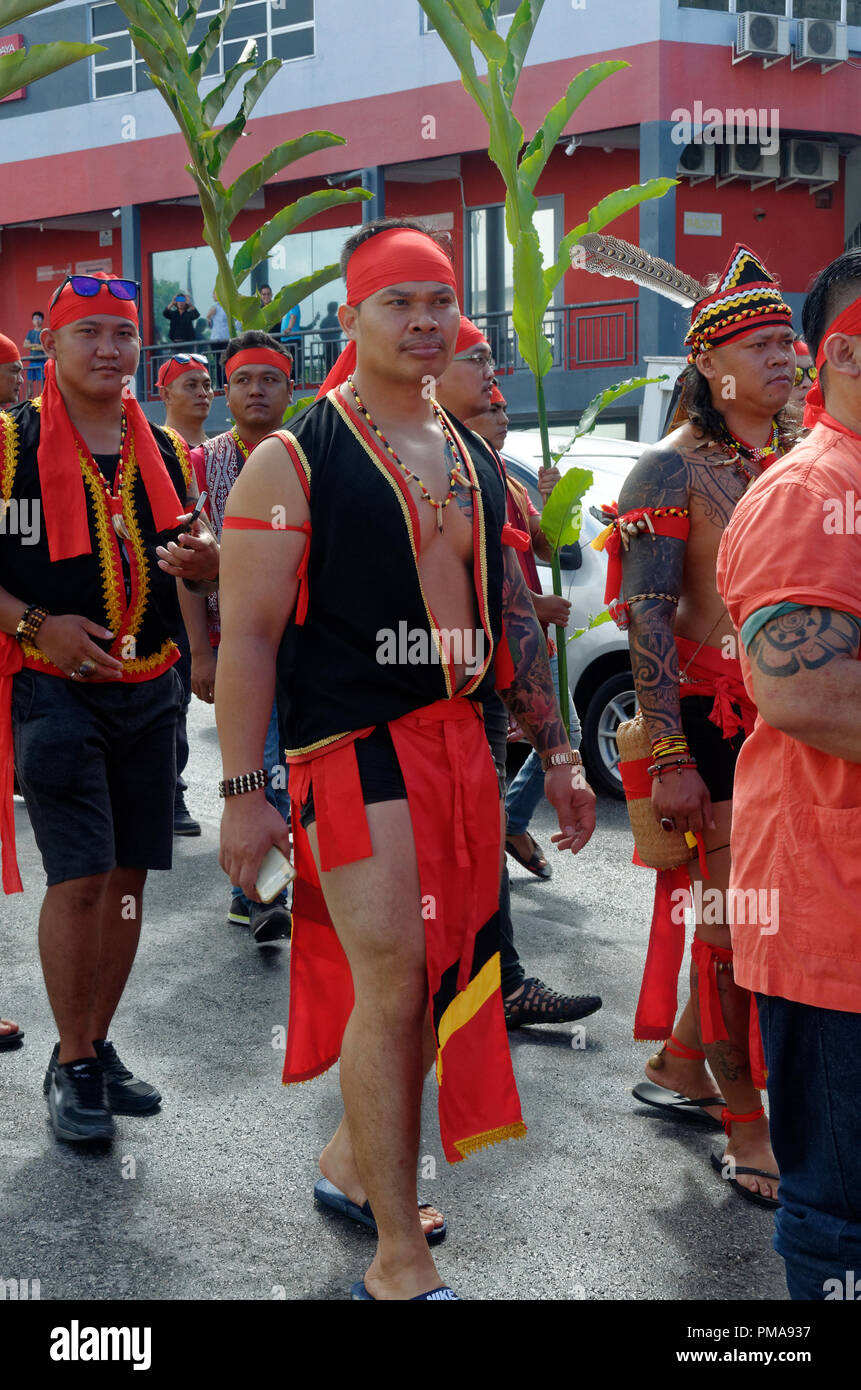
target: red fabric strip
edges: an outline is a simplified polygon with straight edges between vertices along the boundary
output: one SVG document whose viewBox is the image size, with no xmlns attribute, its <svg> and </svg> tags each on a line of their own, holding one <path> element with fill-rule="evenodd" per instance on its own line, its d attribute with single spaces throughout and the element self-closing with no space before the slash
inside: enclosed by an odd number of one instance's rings
<svg viewBox="0 0 861 1390">
<path fill-rule="evenodd" d="M 648 768 L 654 762 L 650 756 L 642 759 L 628 761 L 622 760 L 618 763 L 618 768 L 623 784 L 626 800 L 631 801 L 651 798 L 652 788 Z"/>
<path fill-rule="evenodd" d="M 843 310 L 826 329 L 821 341 L 815 364 L 819 374 L 827 362 L 825 348 L 828 340 L 833 334 L 861 335 L 861 296 Z M 807 394 L 803 422 L 805 428 L 811 428 L 821 421 L 842 433 L 853 435 L 853 432 L 826 415 L 824 394 L 821 387 L 821 375 Z"/>
<path fill-rule="evenodd" d="M 280 353 L 266 347 L 257 347 L 243 350 L 230 357 L 225 363 L 224 370 L 228 382 L 233 372 L 246 365 L 254 365 L 269 366 L 285 374 L 289 381 L 292 377 L 292 356 Z"/>
<path fill-rule="evenodd" d="M 505 522 L 503 526 L 501 536 L 503 544 L 511 547 L 519 551 L 526 551 L 530 549 L 532 544 L 530 534 L 516 528 L 508 522 Z"/>
<path fill-rule="evenodd" d="M 647 957 L 635 1015 L 634 1036 L 636 1040 L 665 1040 L 671 1036 L 676 1016 L 678 979 L 684 955 L 685 942 L 684 899 L 677 895 L 690 891 L 690 877 L 686 865 L 674 869 L 657 871 L 653 915 Z"/>
<path fill-rule="evenodd" d="M 0 839 L 2 843 L 2 884 L 5 895 L 23 891 L 17 860 L 13 795 L 13 742 L 11 708 L 13 676 L 22 668 L 24 658 L 19 644 L 11 634 L 0 633 Z"/>
<path fill-rule="evenodd" d="M 756 717 L 756 709 L 745 688 L 739 659 L 725 658 L 720 649 L 707 646 L 699 647 L 688 639 L 677 636 L 675 642 L 679 658 L 680 672 L 684 672 L 686 679 L 680 686 L 680 697 L 710 694 L 714 696 L 714 703 L 708 719 L 723 731 L 724 738 L 731 738 L 742 728 L 746 734 L 752 733 Z M 736 713 L 732 705 L 738 705 L 741 710 L 741 718 Z"/>
<path fill-rule="evenodd" d="M 311 530 L 311 522 L 305 522 L 300 526 L 291 526 L 286 524 L 269 522 L 253 518 L 239 517 L 225 517 L 222 530 L 251 530 L 304 532 L 306 537 L 305 545 L 296 570 L 299 586 L 296 608 L 296 624 L 302 626 L 307 614 L 309 598 L 308 589 L 308 571 Z"/>
<path fill-rule="evenodd" d="M 634 523 L 647 517 L 651 520 L 654 534 L 658 536 L 687 540 L 690 529 L 689 517 L 654 517 L 654 508 L 642 508 L 633 510 L 617 518 L 613 530 L 604 545 L 608 558 L 608 567 L 605 591 L 605 604 L 609 604 L 621 596 L 623 586 L 622 573 L 622 541 L 620 527 L 622 523 Z M 645 544 L 651 532 L 640 533 Z M 611 511 L 611 507 L 604 507 L 605 512 Z"/>
<path fill-rule="evenodd" d="M 373 855 L 373 851 L 362 794 L 354 741 L 344 745 L 339 745 L 311 763 L 311 777 L 320 848 L 321 869 L 325 872 Z"/>
</svg>

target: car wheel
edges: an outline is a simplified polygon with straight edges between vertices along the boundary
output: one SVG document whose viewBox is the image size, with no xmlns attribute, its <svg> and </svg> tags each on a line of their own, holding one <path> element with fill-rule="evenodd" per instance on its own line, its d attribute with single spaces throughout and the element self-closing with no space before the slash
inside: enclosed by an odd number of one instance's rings
<svg viewBox="0 0 861 1390">
<path fill-rule="evenodd" d="M 623 671 L 611 676 L 601 684 L 591 697 L 583 724 L 582 753 L 590 781 L 594 788 L 619 799 L 625 799 L 618 767 L 619 755 L 616 739 L 616 732 L 620 724 L 634 716 L 637 705 L 632 673 Z"/>
</svg>

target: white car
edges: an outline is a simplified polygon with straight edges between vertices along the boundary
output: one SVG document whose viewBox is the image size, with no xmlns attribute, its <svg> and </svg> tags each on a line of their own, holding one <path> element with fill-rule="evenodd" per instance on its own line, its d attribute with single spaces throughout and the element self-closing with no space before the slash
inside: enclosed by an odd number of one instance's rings
<svg viewBox="0 0 861 1390">
<path fill-rule="evenodd" d="M 632 717 L 637 707 L 626 636 L 611 620 L 567 643 L 569 684 L 583 729 L 582 752 L 592 785 L 618 798 L 623 798 L 615 733 L 620 723 Z M 569 635 L 603 611 L 607 564 L 606 553 L 593 550 L 590 544 L 603 526 L 588 510 L 617 500 L 626 476 L 648 445 L 638 442 L 592 435 L 579 440 L 559 463 L 560 472 L 574 466 L 592 469 L 595 481 L 583 499 L 583 518 L 579 543 L 560 552 L 563 594 L 573 603 L 568 626 Z M 541 511 L 542 500 L 536 483 L 542 456 L 539 430 L 510 430 L 501 453 L 509 473 L 526 487 L 535 506 Z M 538 561 L 539 574 L 544 592 L 553 592 L 551 567 Z M 571 435 L 551 433 L 551 449 L 557 451 L 564 447 Z"/>
</svg>

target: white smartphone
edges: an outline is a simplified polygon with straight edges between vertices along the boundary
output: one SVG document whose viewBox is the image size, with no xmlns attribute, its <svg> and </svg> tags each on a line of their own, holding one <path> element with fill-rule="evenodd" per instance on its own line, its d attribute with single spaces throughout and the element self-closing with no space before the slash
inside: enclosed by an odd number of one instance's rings
<svg viewBox="0 0 861 1390">
<path fill-rule="evenodd" d="M 255 884 L 256 891 L 263 902 L 271 902 L 295 877 L 295 870 L 292 864 L 276 846 L 272 846 L 262 860 Z"/>
</svg>

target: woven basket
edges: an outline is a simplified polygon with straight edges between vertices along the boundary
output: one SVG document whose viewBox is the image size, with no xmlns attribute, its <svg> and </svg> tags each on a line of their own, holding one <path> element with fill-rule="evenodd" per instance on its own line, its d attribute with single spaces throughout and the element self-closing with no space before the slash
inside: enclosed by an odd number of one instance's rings
<svg viewBox="0 0 861 1390">
<path fill-rule="evenodd" d="M 632 799 L 626 786 L 627 808 L 638 855 L 643 864 L 658 869 L 672 869 L 686 863 L 696 855 L 696 848 L 689 847 L 682 832 L 677 830 L 670 832 L 661 829 L 652 810 L 651 795 Z M 620 773 L 624 776 L 624 765 L 639 762 L 645 764 L 652 763 L 651 742 L 640 710 L 635 716 L 618 727 L 616 736 L 620 755 Z"/>
</svg>

